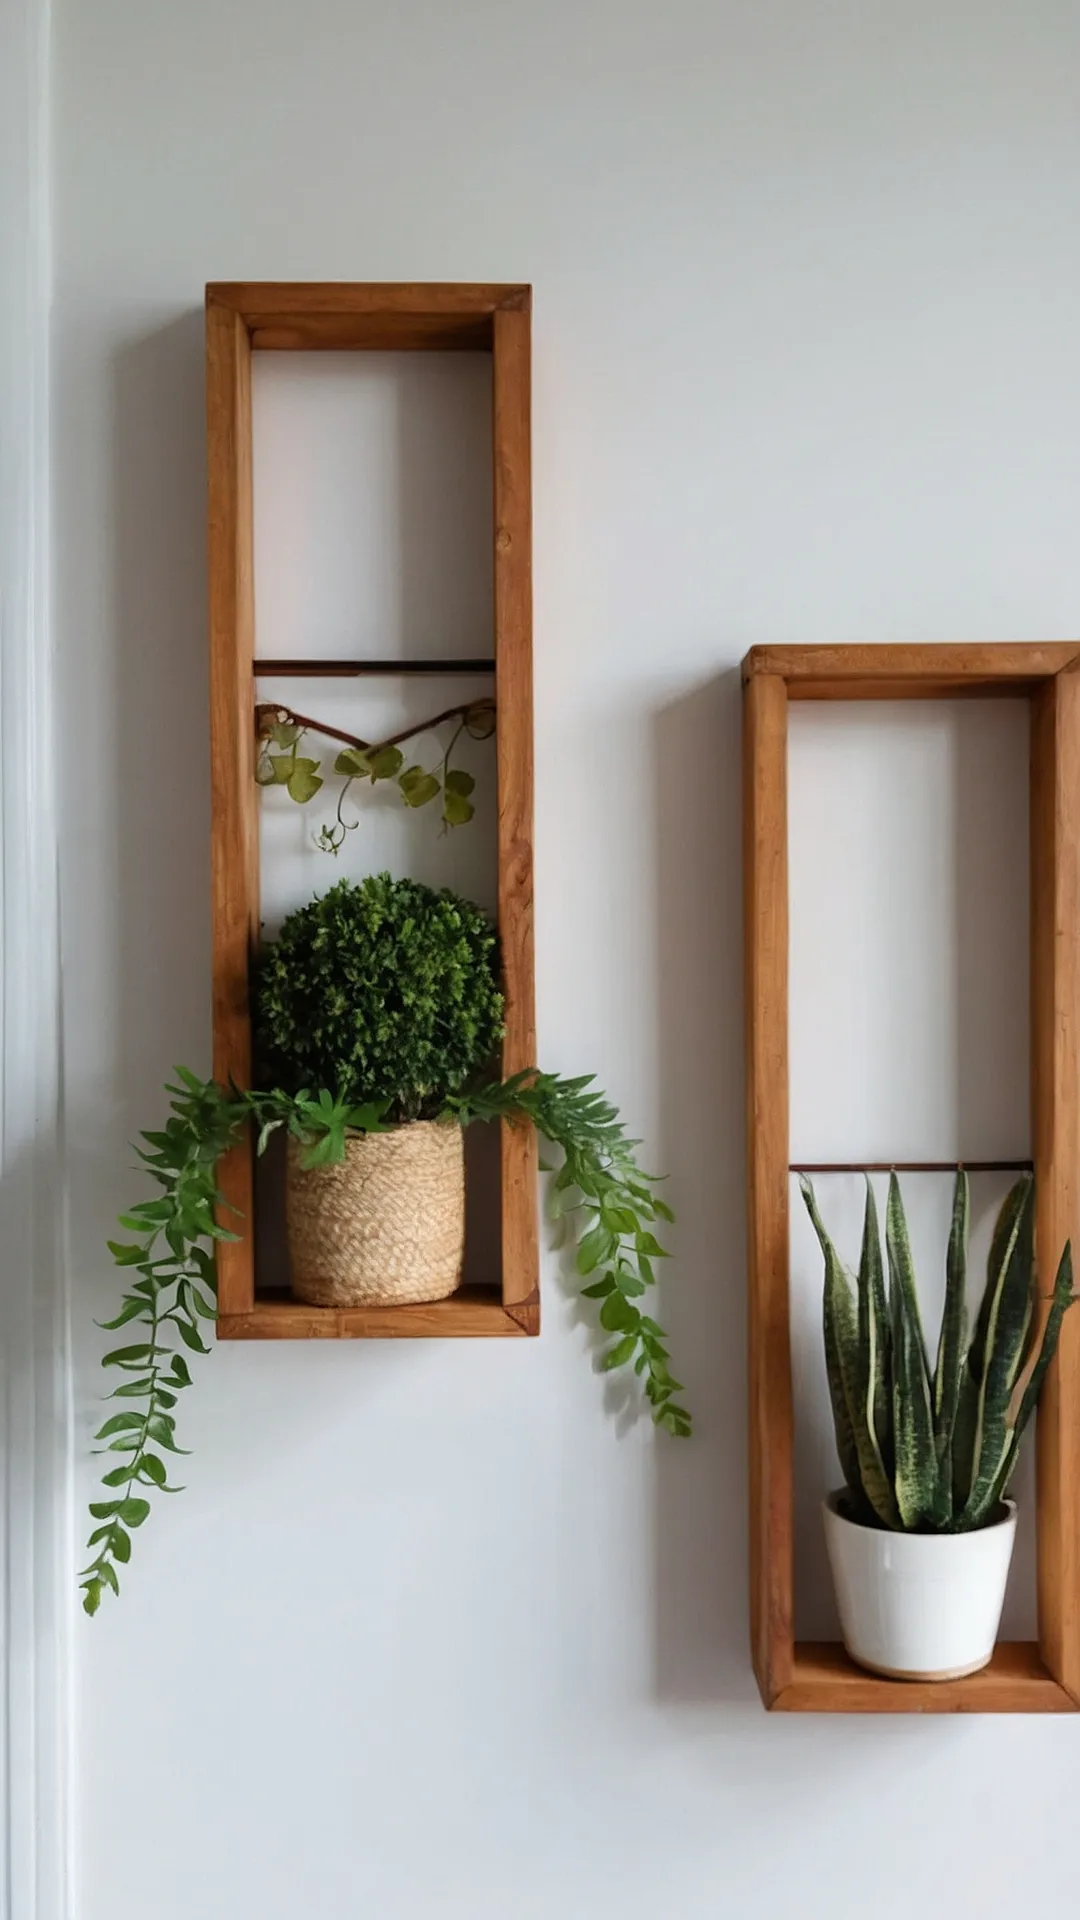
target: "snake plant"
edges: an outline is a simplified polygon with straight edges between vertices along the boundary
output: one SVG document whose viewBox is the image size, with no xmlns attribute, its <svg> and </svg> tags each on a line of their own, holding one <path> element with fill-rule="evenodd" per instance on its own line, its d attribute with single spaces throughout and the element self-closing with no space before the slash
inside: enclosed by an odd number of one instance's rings
<svg viewBox="0 0 1080 1920">
<path fill-rule="evenodd" d="M 803 1177 L 800 1188 L 824 1256 L 824 1346 L 838 1452 L 847 1487 L 846 1516 L 863 1525 L 905 1532 L 967 1532 L 994 1522 L 1016 1464 L 1020 1439 L 1033 1412 L 1073 1294 L 1071 1246 L 1064 1247 L 1046 1314 L 1040 1314 L 1034 1255 L 1034 1182 L 1027 1174 L 1007 1194 L 994 1228 L 984 1293 L 969 1338 L 966 1303 L 970 1201 L 967 1175 L 957 1175 L 946 1263 L 946 1292 L 936 1356 L 932 1365 L 920 1317 L 907 1225 L 897 1176 L 890 1175 L 886 1215 L 888 1285 L 886 1289 L 876 1204 L 868 1178 L 860 1264 L 854 1283 L 845 1271 L 820 1217 L 812 1185 Z"/>
</svg>

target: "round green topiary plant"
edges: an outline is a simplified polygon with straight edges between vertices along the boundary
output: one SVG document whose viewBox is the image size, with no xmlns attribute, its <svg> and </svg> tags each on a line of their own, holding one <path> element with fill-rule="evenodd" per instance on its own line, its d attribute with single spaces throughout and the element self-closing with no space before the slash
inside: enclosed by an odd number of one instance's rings
<svg viewBox="0 0 1080 1920">
<path fill-rule="evenodd" d="M 497 933 L 481 909 L 455 894 L 382 873 L 357 884 L 345 880 L 289 916 L 263 956 L 256 985 L 256 1043 L 261 1079 L 288 1092 L 327 1088 L 350 1105 L 385 1100 L 390 1123 L 435 1117 L 491 1062 L 504 1028 Z"/>
</svg>

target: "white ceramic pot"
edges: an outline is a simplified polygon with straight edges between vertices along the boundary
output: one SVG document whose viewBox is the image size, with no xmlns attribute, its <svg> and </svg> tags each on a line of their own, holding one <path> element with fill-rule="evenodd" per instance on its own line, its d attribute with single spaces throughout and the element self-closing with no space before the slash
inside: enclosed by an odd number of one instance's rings
<svg viewBox="0 0 1080 1920">
<path fill-rule="evenodd" d="M 997 1636 L 1016 1531 L 1016 1504 L 1004 1501 L 1000 1520 L 985 1528 L 962 1534 L 907 1534 L 864 1527 L 845 1519 L 838 1509 L 839 1494 L 832 1494 L 824 1503 L 825 1531 L 845 1645 L 852 1659 L 870 1670 L 898 1679 L 944 1681 L 974 1673 L 989 1663 Z"/>
</svg>

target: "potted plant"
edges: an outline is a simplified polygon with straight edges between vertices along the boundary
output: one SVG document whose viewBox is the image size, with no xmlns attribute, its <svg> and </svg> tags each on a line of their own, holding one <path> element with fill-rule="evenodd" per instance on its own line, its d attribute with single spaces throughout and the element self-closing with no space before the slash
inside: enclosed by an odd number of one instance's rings
<svg viewBox="0 0 1080 1920">
<path fill-rule="evenodd" d="M 331 1088 L 351 1107 L 373 1102 L 379 1109 L 379 1126 L 349 1132 L 341 1160 L 313 1165 L 296 1137 L 287 1146 L 286 1217 L 293 1291 L 300 1299 L 322 1306 L 424 1302 L 445 1298 L 461 1283 L 465 1226 L 463 1128 L 447 1107 L 490 1066 L 503 1030 L 497 934 L 482 910 L 456 895 L 383 874 L 356 886 L 345 881 L 289 916 L 259 966 L 255 996 L 255 1042 L 260 1080 L 293 1096 L 308 1087 Z"/>
<path fill-rule="evenodd" d="M 991 1658 L 998 1630 L 1015 1533 L 1017 1509 L 1007 1495 L 1023 1433 L 1034 1410 L 1073 1294 L 1071 1248 L 1066 1243 L 1046 1312 L 1041 1313 L 1034 1259 L 1034 1182 L 1029 1174 L 1018 1181 L 1005 1199 L 995 1225 L 983 1295 L 969 1336 L 966 1303 L 970 1201 L 967 1174 L 957 1174 L 946 1266 L 946 1292 L 936 1356 L 932 1365 L 923 1333 L 901 1191 L 895 1173 L 890 1176 L 886 1215 L 888 1288 L 886 1292 L 875 1199 L 868 1178 L 860 1265 L 854 1286 L 845 1272 L 819 1214 L 811 1183 L 803 1177 L 800 1187 L 824 1256 L 824 1345 L 837 1448 L 846 1484 L 823 1503 L 826 1535 L 845 1645 L 857 1663 L 892 1678 L 944 1681 L 980 1670 Z"/>
<path fill-rule="evenodd" d="M 236 1235 L 223 1222 L 216 1163 L 252 1123 L 260 1154 L 278 1128 L 288 1134 L 287 1210 L 294 1290 L 316 1303 L 431 1300 L 450 1294 L 460 1279 L 464 1226 L 461 1128 L 477 1120 L 531 1124 L 561 1155 L 552 1179 L 551 1212 L 578 1225 L 576 1264 L 604 1332 L 615 1336 L 598 1363 L 604 1371 L 633 1364 L 657 1424 L 680 1438 L 691 1430 L 662 1329 L 641 1307 L 663 1253 L 653 1227 L 674 1217 L 636 1158 L 617 1111 L 586 1077 L 568 1079 L 531 1068 L 502 1082 L 488 1068 L 503 1028 L 497 934 L 479 909 L 451 893 L 380 875 L 356 885 L 346 881 L 289 917 L 258 965 L 255 996 L 256 1088 L 223 1087 L 179 1067 L 164 1129 L 144 1134 L 140 1157 L 159 1192 L 119 1217 L 128 1239 L 108 1243 L 126 1283 L 118 1314 L 105 1325 L 135 1332 L 102 1359 L 120 1378 L 109 1397 L 119 1404 L 95 1437 L 116 1461 L 102 1476 L 106 1497 L 91 1504 L 93 1559 L 80 1575 L 86 1612 L 96 1612 L 104 1589 L 119 1591 L 118 1567 L 130 1560 L 132 1531 L 145 1523 L 152 1491 L 170 1489 L 166 1461 L 178 1452 L 175 1408 L 192 1381 L 185 1352 L 205 1354 L 204 1323 L 216 1317 L 215 1243 Z"/>
</svg>

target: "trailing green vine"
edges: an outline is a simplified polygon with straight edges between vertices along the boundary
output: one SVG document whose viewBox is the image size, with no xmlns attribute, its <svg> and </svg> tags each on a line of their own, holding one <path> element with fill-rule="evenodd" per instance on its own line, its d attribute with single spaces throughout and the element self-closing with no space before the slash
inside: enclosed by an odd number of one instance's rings
<svg viewBox="0 0 1080 1920">
<path fill-rule="evenodd" d="M 256 708 L 256 725 L 259 747 L 254 778 L 263 786 L 281 785 L 298 805 L 307 805 L 325 785 L 319 758 L 299 751 L 310 732 L 341 742 L 342 749 L 333 762 L 333 772 L 343 778 L 333 823 L 322 827 L 314 837 L 317 846 L 335 855 L 359 821 L 347 819 L 344 811 L 354 783 L 396 782 L 404 805 L 417 810 L 442 795 L 441 816 L 444 830 L 465 824 L 474 817 L 474 778 L 466 769 L 451 765 L 452 755 L 463 733 L 476 741 L 491 738 L 495 728 L 495 701 L 488 697 L 451 708 L 375 743 L 366 741 L 283 706 L 263 703 Z M 411 740 L 452 727 L 451 737 L 433 768 L 426 768 L 417 761 L 406 766 L 402 746 Z"/>
<path fill-rule="evenodd" d="M 101 1476 L 109 1497 L 89 1506 L 96 1525 L 87 1544 L 98 1551 L 80 1575 L 84 1610 L 94 1615 L 105 1588 L 119 1593 L 118 1567 L 131 1560 L 131 1534 L 148 1518 L 151 1492 L 173 1492 L 165 1457 L 185 1453 L 176 1442 L 175 1407 L 193 1379 L 176 1342 L 199 1356 L 208 1352 L 199 1323 L 216 1319 L 217 1297 L 213 1244 L 239 1237 L 221 1223 L 223 1197 L 217 1185 L 217 1163 L 252 1122 L 261 1154 L 275 1130 L 283 1127 L 300 1142 L 305 1166 L 339 1162 L 350 1132 L 387 1130 L 388 1100 L 351 1104 L 328 1093 L 228 1090 L 178 1067 L 178 1084 L 169 1084 L 170 1116 L 163 1130 L 144 1134 L 139 1156 L 161 1192 L 119 1217 L 131 1240 L 108 1242 L 114 1261 L 127 1277 L 120 1310 L 105 1328 L 140 1327 L 142 1338 L 107 1352 L 101 1364 L 126 1376 L 107 1398 L 124 1402 L 95 1435 L 105 1452 L 123 1457 Z M 562 1216 L 582 1212 L 586 1223 L 576 1251 L 581 1276 L 598 1275 L 581 1292 L 599 1305 L 600 1326 L 617 1337 L 599 1362 L 604 1372 L 634 1364 L 658 1425 L 679 1438 L 691 1433 L 691 1416 L 676 1396 L 682 1390 L 668 1369 L 669 1355 L 660 1325 L 635 1304 L 655 1282 L 654 1262 L 665 1255 L 651 1228 L 673 1214 L 654 1192 L 655 1178 L 641 1172 L 617 1111 L 592 1086 L 591 1077 L 569 1080 L 531 1070 L 446 1100 L 444 1116 L 465 1123 L 503 1118 L 528 1120 L 564 1155 L 553 1181 L 554 1210 Z"/>
<path fill-rule="evenodd" d="M 691 1433 L 691 1415 L 676 1397 L 684 1389 L 670 1372 L 663 1328 L 636 1304 L 655 1283 L 654 1261 L 668 1256 L 651 1229 L 657 1220 L 672 1222 L 672 1210 L 654 1191 L 657 1177 L 641 1172 L 618 1112 L 593 1085 L 593 1075 L 569 1080 L 531 1070 L 450 1101 L 450 1108 L 462 1121 L 527 1117 L 542 1137 L 562 1150 L 563 1160 L 552 1179 L 551 1210 L 556 1217 L 585 1216 L 577 1237 L 576 1266 L 581 1277 L 598 1276 L 582 1289 L 583 1298 L 600 1302 L 599 1323 L 604 1331 L 618 1336 L 601 1358 L 601 1370 L 608 1371 L 633 1363 L 653 1410 L 653 1420 L 677 1438 Z"/>
</svg>

